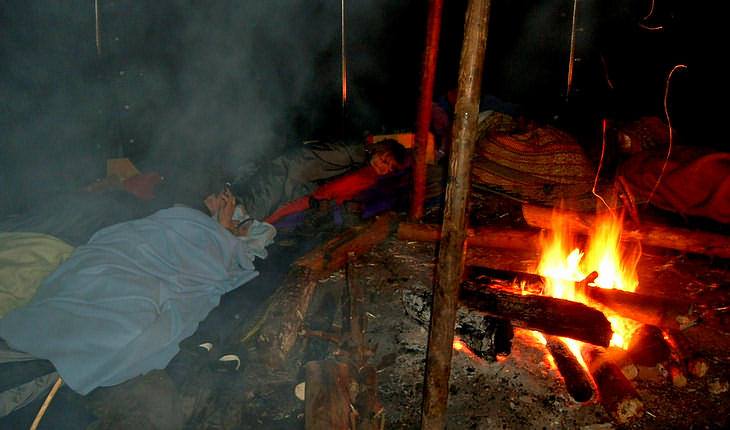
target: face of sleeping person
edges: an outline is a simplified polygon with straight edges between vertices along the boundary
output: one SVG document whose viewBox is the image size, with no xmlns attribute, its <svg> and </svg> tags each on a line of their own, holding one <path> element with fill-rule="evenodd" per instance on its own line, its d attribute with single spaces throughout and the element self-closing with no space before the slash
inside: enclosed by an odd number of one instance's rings
<svg viewBox="0 0 730 430">
<path fill-rule="evenodd" d="M 378 152 L 371 157 L 370 164 L 374 169 L 378 175 L 382 176 L 390 173 L 394 171 L 397 167 L 397 163 L 393 156 L 390 152 Z"/>
<path fill-rule="evenodd" d="M 212 217 L 232 233 L 237 236 L 243 236 L 247 234 L 253 218 L 249 218 L 240 222 L 233 219 L 236 208 L 236 199 L 228 189 L 220 193 L 207 195 L 204 202 Z"/>
</svg>

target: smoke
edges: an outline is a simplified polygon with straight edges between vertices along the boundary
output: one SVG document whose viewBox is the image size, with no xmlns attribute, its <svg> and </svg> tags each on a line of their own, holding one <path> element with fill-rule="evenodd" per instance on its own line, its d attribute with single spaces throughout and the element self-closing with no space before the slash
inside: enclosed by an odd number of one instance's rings
<svg viewBox="0 0 730 430">
<path fill-rule="evenodd" d="M 143 170 L 156 169 L 185 189 L 206 193 L 219 177 L 236 174 L 290 146 L 340 115 L 340 2 L 328 0 L 300 2 L 270 0 L 257 2 L 181 0 L 162 2 L 132 0 L 100 1 L 101 56 L 96 53 L 94 2 L 44 2 L 35 0 L 6 2 L 0 11 L 0 90 L 7 105 L 0 118 L 3 131 L 0 181 L 3 191 L 0 208 L 17 210 L 17 200 L 31 199 L 30 194 L 42 191 L 52 193 L 77 188 L 103 175 L 106 157 L 128 156 Z M 383 45 L 392 35 L 373 36 L 387 30 L 383 21 L 404 8 L 396 2 L 383 0 L 371 2 L 348 2 L 348 45 L 351 109 L 368 122 L 377 122 L 377 109 L 368 103 L 372 88 L 380 89 L 391 65 L 381 53 L 389 48 L 370 45 L 367 39 Z"/>
</svg>

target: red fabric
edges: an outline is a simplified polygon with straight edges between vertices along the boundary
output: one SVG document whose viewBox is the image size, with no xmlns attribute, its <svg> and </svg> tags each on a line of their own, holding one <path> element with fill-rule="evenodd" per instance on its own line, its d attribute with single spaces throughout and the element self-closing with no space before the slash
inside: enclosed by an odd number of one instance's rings
<svg viewBox="0 0 730 430">
<path fill-rule="evenodd" d="M 318 200 L 334 200 L 339 204 L 352 199 L 359 194 L 377 184 L 379 176 L 370 165 L 344 175 L 321 186 L 312 193 L 312 197 Z"/>
<path fill-rule="evenodd" d="M 157 172 L 151 172 L 153 173 L 138 174 L 123 181 L 124 189 L 136 196 L 138 198 L 144 200 L 150 200 L 155 197 L 154 190 L 155 186 L 162 181 L 162 177 Z"/>
<path fill-rule="evenodd" d="M 685 148 L 676 150 L 672 154 L 659 184 L 650 202 L 654 205 L 663 209 L 673 211 L 683 215 L 707 217 L 723 223 L 730 223 L 730 153 L 700 153 L 699 151 Z M 645 201 L 649 196 L 659 177 L 666 154 L 658 154 L 654 152 L 643 152 L 630 157 L 619 169 L 618 174 L 624 177 L 638 201 Z"/>
<path fill-rule="evenodd" d="M 308 195 L 285 204 L 281 206 L 272 214 L 268 216 L 265 220 L 267 222 L 273 224 L 285 217 L 305 210 L 309 209 L 310 201 L 309 195 Z"/>
<path fill-rule="evenodd" d="M 344 175 L 325 184 L 319 187 L 311 194 L 311 198 L 318 200 L 333 200 L 340 204 L 350 200 L 362 192 L 376 185 L 378 181 L 379 176 L 371 166 L 367 166 Z M 285 204 L 278 208 L 273 214 L 266 218 L 266 222 L 274 223 L 285 217 L 305 210 L 309 208 L 310 200 L 310 196 L 308 195 Z"/>
</svg>

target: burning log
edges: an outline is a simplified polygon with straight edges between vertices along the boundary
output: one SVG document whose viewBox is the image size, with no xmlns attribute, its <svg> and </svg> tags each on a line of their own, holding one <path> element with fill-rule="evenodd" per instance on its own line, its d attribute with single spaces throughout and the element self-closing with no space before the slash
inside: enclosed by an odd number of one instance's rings
<svg viewBox="0 0 730 430">
<path fill-rule="evenodd" d="M 684 252 L 708 255 L 724 258 L 730 258 L 730 237 L 723 235 L 706 232 L 688 230 L 656 224 L 652 224 L 643 222 L 639 230 L 627 230 L 622 233 L 622 240 L 640 241 L 644 245 L 676 250 Z M 523 216 L 529 225 L 545 229 L 551 229 L 553 211 L 557 211 L 568 224 L 569 229 L 577 234 L 589 235 L 595 223 L 595 215 L 528 205 L 523 205 Z"/>
<path fill-rule="evenodd" d="M 611 346 L 606 349 L 606 357 L 612 362 L 618 366 L 626 378 L 631 381 L 637 378 L 639 372 L 638 368 L 631 360 L 630 355 L 623 349 L 615 346 Z"/>
<path fill-rule="evenodd" d="M 516 326 L 562 337 L 567 337 L 600 346 L 608 346 L 612 335 L 611 325 L 602 312 L 581 303 L 539 295 L 523 295 L 491 288 L 482 285 L 476 286 L 471 280 L 463 283 L 460 295 L 460 302 L 465 306 L 492 316 L 509 320 Z"/>
<path fill-rule="evenodd" d="M 575 283 L 576 290 L 581 292 L 585 296 L 609 308 L 621 316 L 627 318 L 650 325 L 672 329 L 681 329 L 693 324 L 697 321 L 698 317 L 693 310 L 694 304 L 667 298 L 620 290 L 595 287 L 588 285 L 596 279 L 597 273 L 593 272 L 586 279 Z M 496 269 L 485 267 L 471 269 L 469 273 L 471 278 L 483 275 L 488 278 L 507 280 L 526 284 L 525 289 L 533 293 L 539 293 L 546 282 L 545 278 L 539 275 L 516 270 Z"/>
<path fill-rule="evenodd" d="M 363 254 L 387 238 L 391 231 L 395 215 L 387 213 L 368 225 L 353 227 L 340 236 L 315 249 L 295 262 L 283 285 L 273 295 L 258 332 L 257 341 L 265 361 L 269 367 L 280 367 L 297 341 L 314 292 L 318 281 L 346 264 L 349 253 Z"/>
<path fill-rule="evenodd" d="M 695 323 L 697 318 L 693 311 L 693 304 L 663 297 L 654 296 L 620 290 L 595 287 L 584 287 L 583 293 L 592 300 L 602 304 L 622 316 L 646 324 L 669 329 L 683 329 Z"/>
<path fill-rule="evenodd" d="M 631 338 L 628 349 L 628 353 L 634 363 L 638 365 L 647 366 L 654 366 L 670 359 L 671 355 L 671 350 L 670 346 L 664 338 L 663 332 L 655 326 L 644 324 L 635 330 Z"/>
<path fill-rule="evenodd" d="M 709 362 L 701 353 L 696 350 L 684 334 L 675 330 L 665 332 L 670 343 L 675 349 L 680 364 L 683 364 L 689 374 L 697 378 L 703 378 L 709 369 Z"/>
<path fill-rule="evenodd" d="M 351 406 L 351 400 L 357 389 L 357 384 L 352 378 L 347 364 L 329 360 L 323 361 L 312 361 L 305 364 L 305 430 L 350 430 L 355 419 Z"/>
<path fill-rule="evenodd" d="M 467 243 L 469 247 L 497 248 L 525 250 L 537 250 L 539 245 L 539 231 L 491 227 L 479 227 L 467 229 Z M 431 224 L 399 223 L 397 233 L 397 237 L 401 240 L 408 240 L 426 242 L 438 242 L 441 237 L 441 225 Z"/>
<path fill-rule="evenodd" d="M 582 351 L 582 355 L 599 392 L 600 401 L 607 413 L 619 424 L 625 424 L 642 416 L 644 412 L 644 406 L 635 388 L 618 367 L 607 356 L 604 350 L 595 347 L 587 346 Z"/>
<path fill-rule="evenodd" d="M 634 331 L 628 349 L 628 354 L 634 363 L 639 366 L 639 376 L 643 379 L 651 379 L 658 380 L 666 378 L 670 380 L 675 387 L 684 387 L 687 383 L 685 373 L 676 354 L 667 340 L 664 333 L 658 327 L 644 324 Z"/>
<path fill-rule="evenodd" d="M 563 340 L 555 336 L 545 336 L 547 341 L 547 348 L 551 354 L 565 383 L 567 391 L 576 402 L 585 402 L 591 399 L 594 394 L 593 386 L 588 375 L 583 367 L 578 361 Z"/>
</svg>

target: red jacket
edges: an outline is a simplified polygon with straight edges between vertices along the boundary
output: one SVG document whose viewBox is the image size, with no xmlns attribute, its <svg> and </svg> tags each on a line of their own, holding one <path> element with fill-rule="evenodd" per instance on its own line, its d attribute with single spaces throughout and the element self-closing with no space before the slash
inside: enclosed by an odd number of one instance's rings
<svg viewBox="0 0 730 430">
<path fill-rule="evenodd" d="M 359 194 L 377 184 L 379 176 L 370 165 L 344 175 L 318 187 L 314 192 L 281 206 L 272 214 L 265 219 L 268 223 L 274 223 L 287 216 L 309 209 L 311 197 L 317 200 L 334 200 L 339 204 L 351 200 Z"/>
</svg>

